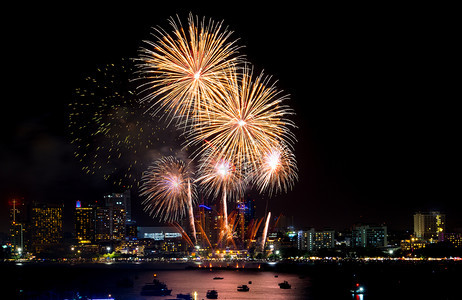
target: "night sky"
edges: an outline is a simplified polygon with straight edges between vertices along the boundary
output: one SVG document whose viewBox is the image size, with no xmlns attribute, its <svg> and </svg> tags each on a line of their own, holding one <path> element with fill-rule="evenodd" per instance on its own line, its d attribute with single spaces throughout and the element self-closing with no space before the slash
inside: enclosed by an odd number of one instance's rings
<svg viewBox="0 0 462 300">
<path fill-rule="evenodd" d="M 70 208 L 77 199 L 85 201 L 100 199 L 103 194 L 118 191 L 100 177 L 83 174 L 72 153 L 66 108 L 83 77 L 105 64 L 118 62 L 122 58 L 135 58 L 145 39 L 150 39 L 153 25 L 170 30 L 167 19 L 177 13 L 185 23 L 189 12 L 223 21 L 245 47 L 242 51 L 258 70 L 263 70 L 278 80 L 277 86 L 292 96 L 288 104 L 297 112 L 294 120 L 298 127 L 294 132 L 298 139 L 295 150 L 299 171 L 299 180 L 292 191 L 269 199 L 267 208 L 275 215 L 293 216 L 296 226 L 332 227 L 339 230 L 350 227 L 356 222 L 384 223 L 393 229 L 412 229 L 412 214 L 418 210 L 439 210 L 447 214 L 448 230 L 462 227 L 462 208 L 460 193 L 460 145 L 460 109 L 455 109 L 461 95 L 456 90 L 460 64 L 456 63 L 460 53 L 459 39 L 454 20 L 435 8 L 403 7 L 272 6 L 253 7 L 232 4 L 223 7 L 135 6 L 118 5 L 110 8 L 80 7 L 15 7 L 9 12 L 14 23 L 3 26 L 2 42 L 4 74 L 8 78 L 3 80 L 0 157 L 0 231 L 8 232 L 7 200 L 14 197 L 51 202 L 62 202 Z M 266 198 L 256 195 L 260 217 L 265 212 Z M 134 212 L 147 224 L 147 219 L 134 197 Z"/>
</svg>

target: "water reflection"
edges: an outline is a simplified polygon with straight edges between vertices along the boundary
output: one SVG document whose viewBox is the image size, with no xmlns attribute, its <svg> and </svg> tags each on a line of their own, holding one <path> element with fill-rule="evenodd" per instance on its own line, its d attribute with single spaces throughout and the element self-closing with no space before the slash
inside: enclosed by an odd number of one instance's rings
<svg viewBox="0 0 462 300">
<path fill-rule="evenodd" d="M 353 297 L 354 300 L 364 300 L 364 294 L 354 294 Z"/>
<path fill-rule="evenodd" d="M 33 273 L 39 272 L 41 268 L 29 269 L 27 273 L 31 280 L 22 280 L 21 285 L 24 290 L 21 294 L 25 299 L 29 295 L 59 295 L 58 299 L 72 299 L 71 294 L 94 298 L 97 294 L 100 299 L 112 298 L 119 300 L 141 300 L 157 299 L 171 299 L 179 295 L 191 295 L 193 299 L 206 299 L 207 291 L 216 290 L 220 299 L 271 299 L 285 299 L 289 300 L 302 299 L 312 299 L 308 294 L 308 286 L 310 286 L 310 277 L 301 278 L 297 275 L 254 270 L 212 270 L 208 269 L 196 270 L 162 270 L 130 269 L 116 268 L 112 265 L 101 268 L 68 267 L 60 272 L 53 272 L 46 278 Z M 166 284 L 162 288 L 172 292 L 168 294 L 158 292 L 153 280 Z M 290 283 L 291 289 L 280 288 L 279 283 L 285 281 Z M 239 291 L 237 287 L 247 285 L 250 291 Z M 213 278 L 224 278 L 218 281 Z"/>
</svg>

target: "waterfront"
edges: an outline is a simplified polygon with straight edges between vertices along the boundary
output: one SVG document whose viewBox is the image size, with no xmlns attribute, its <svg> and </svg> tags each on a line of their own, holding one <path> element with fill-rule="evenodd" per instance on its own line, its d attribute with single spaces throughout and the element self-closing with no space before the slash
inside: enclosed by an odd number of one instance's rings
<svg viewBox="0 0 462 300">
<path fill-rule="evenodd" d="M 189 265 L 183 263 L 171 264 L 95 263 L 91 264 L 13 263 L 1 265 L 2 274 L 9 274 L 6 281 L 7 293 L 15 296 L 6 299 L 62 299 L 71 292 L 78 292 L 82 295 L 110 295 L 116 300 L 172 299 L 179 293 L 190 293 L 197 292 L 197 299 L 205 299 L 206 290 L 215 289 L 219 292 L 219 299 L 354 299 L 349 290 L 355 282 L 360 282 L 367 290 L 362 300 L 384 299 L 461 299 L 458 284 L 462 274 L 462 264 L 458 262 L 394 262 L 290 264 L 267 264 L 261 269 L 184 269 Z M 144 284 L 154 279 L 154 274 L 172 290 L 172 296 L 158 297 L 139 295 Z M 132 287 L 122 287 L 117 283 L 126 278 L 134 283 Z M 286 280 L 293 286 L 288 290 L 280 289 L 277 284 Z M 237 285 L 248 284 L 250 292 L 237 292 Z M 218 276 L 224 280 L 212 280 Z"/>
</svg>

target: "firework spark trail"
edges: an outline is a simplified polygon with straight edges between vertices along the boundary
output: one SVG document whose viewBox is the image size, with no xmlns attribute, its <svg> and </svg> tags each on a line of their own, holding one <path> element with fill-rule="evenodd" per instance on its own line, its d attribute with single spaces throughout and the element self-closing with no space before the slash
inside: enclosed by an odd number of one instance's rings
<svg viewBox="0 0 462 300">
<path fill-rule="evenodd" d="M 176 222 L 173 222 L 172 225 L 179 230 L 179 231 L 182 235 L 182 237 L 189 245 L 189 246 L 193 247 L 195 246 L 194 244 L 182 227 Z"/>
<path fill-rule="evenodd" d="M 252 175 L 252 179 L 255 184 L 261 193 L 268 189 L 270 197 L 273 192 L 278 192 L 283 191 L 287 192 L 298 178 L 297 173 L 297 168 L 294 154 L 288 147 L 283 144 L 279 144 L 266 150 L 258 160 L 258 167 Z"/>
<path fill-rule="evenodd" d="M 180 220 L 186 213 L 187 208 L 192 207 L 188 204 L 193 202 L 194 196 L 189 197 L 188 193 L 190 192 L 195 196 L 195 186 L 190 184 L 192 177 L 192 172 L 189 171 L 187 165 L 182 161 L 170 156 L 159 159 L 154 162 L 143 175 L 142 179 L 142 183 L 140 196 L 147 198 L 142 202 L 145 211 L 148 211 L 150 215 L 157 217 L 162 221 L 170 222 Z"/>
<path fill-rule="evenodd" d="M 235 196 L 239 197 L 242 193 L 243 185 L 243 180 L 242 175 L 233 163 L 229 160 L 221 158 L 217 153 L 214 148 L 208 147 L 206 154 L 201 158 L 200 165 L 198 172 L 199 176 L 196 180 L 208 196 L 213 194 L 216 198 L 221 194 L 221 199 L 223 218 L 222 230 L 227 237 L 229 233 L 228 226 L 228 219 L 227 204 L 228 196 Z"/>
<path fill-rule="evenodd" d="M 290 128 L 297 127 L 288 117 L 294 114 L 293 110 L 284 103 L 289 97 L 276 87 L 276 83 L 271 77 L 262 73 L 255 75 L 252 67 L 236 51 L 240 48 L 230 39 L 231 33 L 222 27 L 222 22 L 201 20 L 190 14 L 187 28 L 183 28 L 181 21 L 170 18 L 170 24 L 174 30 L 170 33 L 158 27 L 154 35 L 157 40 L 146 42 L 147 46 L 140 50 L 138 62 L 141 102 L 149 104 L 154 114 L 160 114 L 176 124 L 186 138 L 185 147 L 195 149 L 193 159 L 199 158 L 198 178 L 193 182 L 198 184 L 206 195 L 221 199 L 221 211 L 223 218 L 219 241 L 224 238 L 234 242 L 228 219 L 227 201 L 236 200 L 248 184 L 253 183 L 261 192 L 268 191 L 270 196 L 274 192 L 287 191 L 298 177 L 295 157 L 292 151 L 296 139 Z M 146 209 L 165 220 L 184 216 L 184 211 L 173 206 L 170 201 L 161 200 L 157 192 L 147 186 L 143 191 L 151 198 L 146 201 Z M 195 232 L 194 222 L 191 204 L 182 204 L 181 208 L 188 207 L 192 231 Z M 268 213 L 262 246 L 264 248 L 271 213 Z M 263 218 L 252 229 L 251 235 L 255 236 Z M 230 217 L 231 223 L 236 220 Z"/>
<path fill-rule="evenodd" d="M 263 232 L 262 239 L 261 251 L 262 250 L 263 252 L 266 241 L 268 229 L 270 219 L 271 215 L 271 212 L 268 212 L 268 214 L 265 225 Z"/>
<path fill-rule="evenodd" d="M 74 157 L 83 164 L 82 171 L 90 175 L 100 175 L 106 180 L 111 180 L 115 185 L 124 186 L 128 188 L 138 185 L 144 165 L 148 163 L 148 153 L 154 149 L 154 143 L 159 141 L 160 128 L 151 122 L 151 118 L 145 114 L 145 108 L 141 106 L 135 93 L 135 86 L 129 82 L 129 77 L 133 70 L 132 64 L 127 59 L 115 64 L 108 64 L 100 67 L 92 74 L 84 78 L 80 87 L 75 89 L 74 101 L 68 105 L 69 111 L 68 126 L 71 138 L 71 144 L 75 145 Z"/>
<path fill-rule="evenodd" d="M 205 239 L 211 250 L 212 249 L 213 251 L 213 247 L 204 230 L 200 222 L 201 221 L 197 221 L 197 225 L 199 226 L 199 229 L 202 235 Z"/>
<path fill-rule="evenodd" d="M 226 190 L 225 190 L 222 192 L 223 196 L 222 200 L 223 218 L 223 229 L 225 233 L 226 237 L 227 236 L 229 232 L 228 223 L 228 216 L 227 207 L 226 194 Z"/>
<path fill-rule="evenodd" d="M 161 111 L 168 111 L 167 115 L 171 118 L 175 117 L 183 121 L 189 122 L 191 116 L 208 106 L 209 100 L 221 95 L 223 86 L 222 82 L 226 81 L 227 75 L 235 66 L 240 64 L 243 57 L 237 54 L 239 47 L 231 38 L 232 33 L 222 27 L 222 22 L 206 21 L 204 17 L 199 23 L 199 18 L 190 14 L 188 20 L 188 30 L 184 29 L 178 17 L 178 23 L 172 17 L 169 21 L 173 29 L 171 35 L 159 27 L 154 35 L 156 41 L 146 41 L 147 46 L 140 50 L 138 64 L 141 83 L 139 87 L 140 94 L 144 95 L 141 101 L 151 103 L 155 114 Z"/>
<path fill-rule="evenodd" d="M 261 220 L 255 220 L 250 228 L 249 233 L 249 240 L 255 240 L 256 235 L 259 229 L 264 218 L 259 219 Z"/>
<path fill-rule="evenodd" d="M 223 97 L 214 98 L 206 110 L 198 110 L 196 114 L 197 122 L 194 122 L 194 126 L 189 126 L 189 131 L 185 134 L 187 139 L 186 146 L 196 146 L 206 140 L 210 147 L 220 150 L 219 154 L 226 159 L 232 158 L 236 160 L 236 164 L 244 168 L 255 167 L 261 153 L 282 142 L 291 146 L 296 139 L 289 127 L 295 127 L 294 123 L 286 117 L 293 114 L 293 110 L 281 103 L 289 98 L 276 89 L 275 83 L 271 81 L 271 77 L 263 74 L 254 77 L 252 68 L 245 65 L 241 70 L 241 74 L 233 73 L 228 74 L 228 80 Z M 201 147 L 198 151 L 200 155 L 207 148 Z"/>
<path fill-rule="evenodd" d="M 277 228 L 277 227 L 282 215 L 282 213 L 280 213 L 280 214 L 277 218 L 275 224 L 274 222 L 273 228 Z"/>
<path fill-rule="evenodd" d="M 188 179 L 188 203 L 189 217 L 190 225 L 195 245 L 197 242 L 196 231 L 194 219 L 193 206 L 192 199 L 191 186 L 190 179 Z"/>
</svg>

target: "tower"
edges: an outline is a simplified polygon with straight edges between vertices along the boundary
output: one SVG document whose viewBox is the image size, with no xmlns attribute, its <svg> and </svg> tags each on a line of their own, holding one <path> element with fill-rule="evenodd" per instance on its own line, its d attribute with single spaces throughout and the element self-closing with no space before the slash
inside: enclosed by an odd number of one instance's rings
<svg viewBox="0 0 462 300">
<path fill-rule="evenodd" d="M 130 190 L 126 190 L 125 192 L 121 193 L 115 193 L 109 194 L 104 196 L 105 204 L 108 207 L 118 207 L 123 209 L 126 215 L 125 219 L 128 223 L 132 220 L 131 209 L 131 197 Z"/>
<path fill-rule="evenodd" d="M 432 211 L 430 212 L 418 212 L 414 214 L 414 234 L 416 238 L 427 240 L 431 242 L 435 242 L 441 240 L 444 234 L 445 230 L 446 216 L 437 211 Z"/>
<path fill-rule="evenodd" d="M 12 251 L 18 254 L 20 254 L 24 252 L 27 245 L 26 234 L 27 210 L 24 201 L 17 199 L 10 199 L 9 202 L 10 210 L 9 208 L 10 232 L 10 239 L 12 246 Z"/>
<path fill-rule="evenodd" d="M 81 202 L 77 200 L 75 210 L 75 228 L 76 238 L 79 244 L 88 244 L 92 243 L 95 239 L 95 212 L 94 208 L 90 206 L 88 207 L 82 207 Z"/>
</svg>

